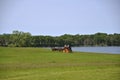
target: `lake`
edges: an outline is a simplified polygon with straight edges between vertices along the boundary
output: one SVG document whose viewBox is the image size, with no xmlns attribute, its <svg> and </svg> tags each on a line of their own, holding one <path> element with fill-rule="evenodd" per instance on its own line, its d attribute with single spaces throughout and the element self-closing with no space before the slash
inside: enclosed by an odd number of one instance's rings
<svg viewBox="0 0 120 80">
<path fill-rule="evenodd" d="M 117 47 L 113 46 L 111 47 L 72 47 L 73 52 L 74 51 L 83 52 L 92 52 L 105 53 L 118 54 L 120 54 L 120 47 Z"/>
</svg>

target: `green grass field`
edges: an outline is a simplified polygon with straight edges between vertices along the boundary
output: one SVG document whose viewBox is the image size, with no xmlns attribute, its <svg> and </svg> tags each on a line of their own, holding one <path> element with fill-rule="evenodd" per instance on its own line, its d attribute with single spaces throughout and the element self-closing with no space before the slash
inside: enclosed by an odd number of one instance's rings
<svg viewBox="0 0 120 80">
<path fill-rule="evenodd" d="M 120 54 L 103 54 L 79 52 L 74 52 L 70 54 L 68 54 L 60 52 L 52 52 L 51 50 L 42 48 L 6 48 L 0 47 L 0 80 L 120 80 Z"/>
</svg>

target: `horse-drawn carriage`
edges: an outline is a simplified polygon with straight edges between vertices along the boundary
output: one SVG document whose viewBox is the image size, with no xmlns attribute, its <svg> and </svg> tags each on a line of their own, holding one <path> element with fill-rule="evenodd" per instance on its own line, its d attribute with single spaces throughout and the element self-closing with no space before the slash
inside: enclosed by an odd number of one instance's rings
<svg viewBox="0 0 120 80">
<path fill-rule="evenodd" d="M 66 47 L 66 45 L 63 47 L 53 47 L 51 48 L 53 52 L 54 51 L 58 51 L 68 53 L 72 52 L 72 50 L 70 46 L 68 44 Z"/>
</svg>

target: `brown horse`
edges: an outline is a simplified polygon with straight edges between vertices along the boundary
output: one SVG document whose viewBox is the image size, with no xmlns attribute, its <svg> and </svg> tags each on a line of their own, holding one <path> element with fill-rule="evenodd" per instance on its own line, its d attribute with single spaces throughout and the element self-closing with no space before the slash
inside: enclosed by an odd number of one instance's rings
<svg viewBox="0 0 120 80">
<path fill-rule="evenodd" d="M 63 52 L 68 53 L 72 52 L 71 48 L 69 47 L 64 47 Z"/>
</svg>

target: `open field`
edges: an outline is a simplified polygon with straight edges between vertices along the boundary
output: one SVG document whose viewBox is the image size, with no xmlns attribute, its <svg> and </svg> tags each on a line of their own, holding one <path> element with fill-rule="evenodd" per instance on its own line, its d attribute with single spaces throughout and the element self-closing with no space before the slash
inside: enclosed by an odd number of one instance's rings
<svg viewBox="0 0 120 80">
<path fill-rule="evenodd" d="M 51 50 L 42 48 L 6 48 L 0 47 L 0 80 L 120 80 L 120 54 L 103 54 L 79 52 L 74 52 L 70 54 L 68 54 L 60 52 L 52 52 Z"/>
</svg>

